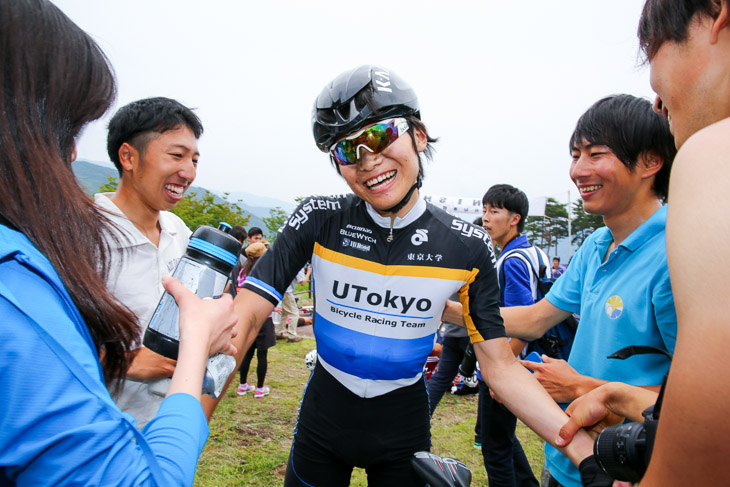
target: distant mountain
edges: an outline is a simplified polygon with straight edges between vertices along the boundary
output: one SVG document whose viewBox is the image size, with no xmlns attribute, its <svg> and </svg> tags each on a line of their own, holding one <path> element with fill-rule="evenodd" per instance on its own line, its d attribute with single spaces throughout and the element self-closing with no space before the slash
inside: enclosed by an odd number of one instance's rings
<svg viewBox="0 0 730 487">
<path fill-rule="evenodd" d="M 110 175 L 118 179 L 118 172 L 113 165 L 88 161 L 79 159 L 72 163 L 72 168 L 79 183 L 87 194 L 92 195 L 98 192 L 99 187 L 107 183 Z"/>
<path fill-rule="evenodd" d="M 228 201 L 243 201 L 247 204 L 253 207 L 266 208 L 266 216 L 268 216 L 268 209 L 271 208 L 279 207 L 287 213 L 291 213 L 296 208 L 296 204 L 293 202 L 289 203 L 275 198 L 261 196 L 246 192 L 230 192 L 228 196 Z M 213 191 L 217 194 L 222 197 L 223 193 L 219 191 Z"/>
<path fill-rule="evenodd" d="M 269 210 L 277 206 L 290 213 L 295 206 L 279 200 L 241 192 L 229 194 L 228 201 L 239 205 L 244 212 L 250 215 L 248 227 L 257 226 L 267 231 L 262 218 L 269 216 Z M 92 195 L 98 192 L 100 187 L 108 182 L 110 175 L 118 179 L 118 172 L 114 166 L 109 163 L 90 161 L 79 159 L 72 164 L 72 168 L 79 183 L 87 194 Z M 188 190 L 201 196 L 205 193 L 206 188 L 192 185 Z M 222 193 L 217 191 L 210 191 L 215 197 L 214 201 L 218 203 L 223 202 Z"/>
</svg>

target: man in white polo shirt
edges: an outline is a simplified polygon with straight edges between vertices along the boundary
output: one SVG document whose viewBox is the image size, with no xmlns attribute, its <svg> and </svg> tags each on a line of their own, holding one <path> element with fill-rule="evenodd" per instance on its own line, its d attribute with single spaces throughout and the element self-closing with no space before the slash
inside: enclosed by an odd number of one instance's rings
<svg viewBox="0 0 730 487">
<path fill-rule="evenodd" d="M 186 248 L 191 232 L 180 218 L 169 212 L 181 199 L 194 180 L 199 155 L 197 141 L 203 130 L 201 122 L 193 112 L 175 100 L 160 97 L 136 101 L 120 109 L 110 121 L 107 145 L 109 156 L 119 171 L 120 179 L 116 193 L 95 194 L 95 203 L 107 211 L 110 219 L 119 227 L 120 232 L 108 238 L 113 251 L 108 286 L 112 293 L 138 316 L 140 342 L 122 388 L 114 398 L 122 410 L 134 416 L 140 430 L 154 417 L 167 391 L 176 363 L 142 346 L 142 336 L 163 292 L 161 277 L 172 272 Z"/>
</svg>

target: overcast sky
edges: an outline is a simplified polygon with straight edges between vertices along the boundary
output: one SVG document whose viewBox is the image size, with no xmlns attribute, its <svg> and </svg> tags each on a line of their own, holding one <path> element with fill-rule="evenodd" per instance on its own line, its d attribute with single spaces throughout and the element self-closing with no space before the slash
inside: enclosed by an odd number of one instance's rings
<svg viewBox="0 0 730 487">
<path fill-rule="evenodd" d="M 439 137 L 434 161 L 426 164 L 425 194 L 480 198 L 491 184 L 509 183 L 522 188 L 530 197 L 553 196 L 564 202 L 570 190 L 573 201 L 578 195 L 568 176 L 569 161 L 568 139 L 579 116 L 594 102 L 609 94 L 626 93 L 653 99 L 648 70 L 639 63 L 636 29 L 643 0 L 499 1 L 311 1 L 58 0 L 54 3 L 98 41 L 111 61 L 118 77 L 118 101 L 111 111 L 133 100 L 153 96 L 170 96 L 195 109 L 205 127 L 196 184 L 221 191 L 246 191 L 291 202 L 295 196 L 342 193 L 349 190 L 329 163 L 328 157 L 316 149 L 311 133 L 311 108 L 321 88 L 338 74 L 361 64 L 379 64 L 393 71 L 409 82 L 419 96 L 422 117 L 431 135 Z M 88 127 L 79 142 L 79 157 L 96 161 L 109 161 L 104 148 L 108 116 Z"/>
</svg>

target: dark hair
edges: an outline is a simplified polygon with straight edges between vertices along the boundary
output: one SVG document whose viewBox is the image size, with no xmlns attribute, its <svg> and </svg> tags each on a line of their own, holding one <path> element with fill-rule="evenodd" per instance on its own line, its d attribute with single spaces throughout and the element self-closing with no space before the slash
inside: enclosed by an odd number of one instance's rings
<svg viewBox="0 0 730 487">
<path fill-rule="evenodd" d="M 254 227 L 249 228 L 248 233 L 248 237 L 252 237 L 258 235 L 263 235 L 263 232 L 261 228 L 259 227 L 254 226 Z"/>
<path fill-rule="evenodd" d="M 655 176 L 652 188 L 659 198 L 666 201 L 668 196 L 669 177 L 676 150 L 667 119 L 662 115 L 653 111 L 652 104 L 647 100 L 624 94 L 606 97 L 598 101 L 581 116 L 570 139 L 570 148 L 571 152 L 576 148 L 583 147 L 586 143 L 607 146 L 626 167 L 633 171 L 637 164 L 640 156 L 652 152 L 663 159 L 663 166 Z"/>
<path fill-rule="evenodd" d="M 119 158 L 119 148 L 126 142 L 133 146 L 136 150 L 143 154 L 149 142 L 155 134 L 160 134 L 184 126 L 188 127 L 193 133 L 196 139 L 200 138 L 203 128 L 201 121 L 191 110 L 175 100 L 163 97 L 156 97 L 135 101 L 119 109 L 108 124 L 107 153 L 121 175 L 122 167 Z"/>
<path fill-rule="evenodd" d="M 650 61 L 666 41 L 681 43 L 687 39 L 689 27 L 696 15 L 706 16 L 714 19 L 719 15 L 722 5 L 722 1 L 710 0 L 647 0 L 643 8 L 638 27 L 638 35 L 640 47 L 646 58 Z"/>
<path fill-rule="evenodd" d="M 124 377 L 128 366 L 127 352 L 136 344 L 139 333 L 136 317 L 110 294 L 105 283 L 108 270 L 109 247 L 104 237 L 112 223 L 79 186 L 71 169 L 75 138 L 87 123 L 102 116 L 113 101 L 116 93 L 114 75 L 106 57 L 94 41 L 55 6 L 46 0 L 5 0 L 0 3 L 0 75 L 3 85 L 0 101 L 0 213 L 5 224 L 24 234 L 51 263 L 63 282 L 86 324 L 98 352 L 102 352 L 102 365 L 107 379 Z"/>
<path fill-rule="evenodd" d="M 557 260 L 559 263 L 561 259 L 559 258 L 561 257 L 556 256 L 552 258 L 554 259 L 552 260 Z"/>
<path fill-rule="evenodd" d="M 234 225 L 236 226 L 233 226 L 229 234 L 240 242 L 242 243 L 246 240 L 248 235 L 246 229 L 242 226 L 238 225 Z"/>
<path fill-rule="evenodd" d="M 256 257 L 249 257 L 247 256 L 246 260 L 239 273 L 241 275 L 248 276 L 251 272 L 254 266 L 259 260 L 263 253 Z"/>
<path fill-rule="evenodd" d="M 517 188 L 507 184 L 498 184 L 492 186 L 485 194 L 482 200 L 484 205 L 489 205 L 493 207 L 506 209 L 510 212 L 515 213 L 520 215 L 520 221 L 518 222 L 517 229 L 520 233 L 523 231 L 527 215 L 529 211 L 529 202 L 525 193 Z"/>
</svg>

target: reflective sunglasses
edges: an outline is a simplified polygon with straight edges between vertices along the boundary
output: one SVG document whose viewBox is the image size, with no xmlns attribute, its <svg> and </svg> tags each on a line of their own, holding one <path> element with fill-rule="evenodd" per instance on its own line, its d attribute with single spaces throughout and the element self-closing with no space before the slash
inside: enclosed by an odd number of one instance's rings
<svg viewBox="0 0 730 487">
<path fill-rule="evenodd" d="M 405 118 L 395 118 L 393 119 L 385 120 L 363 129 L 356 133 L 336 143 L 330 150 L 331 157 L 340 165 L 345 166 L 355 164 L 360 160 L 360 149 L 363 148 L 373 153 L 379 153 L 384 150 L 408 130 L 409 126 Z"/>
</svg>

